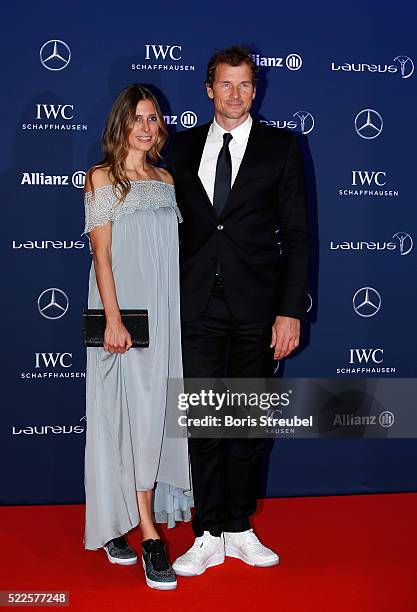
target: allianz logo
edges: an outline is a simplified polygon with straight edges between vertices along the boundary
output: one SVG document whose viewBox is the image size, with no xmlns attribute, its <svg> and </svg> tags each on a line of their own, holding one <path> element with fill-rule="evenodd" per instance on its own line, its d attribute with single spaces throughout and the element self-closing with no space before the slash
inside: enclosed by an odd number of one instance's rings
<svg viewBox="0 0 417 612">
<path fill-rule="evenodd" d="M 340 242 L 330 241 L 330 250 L 361 251 L 395 251 L 399 252 L 401 256 L 408 255 L 411 251 L 413 247 L 413 239 L 408 233 L 402 232 L 398 232 L 391 237 L 398 242 L 386 241 L 346 241 Z"/>
<path fill-rule="evenodd" d="M 332 425 L 335 426 L 350 426 L 371 425 L 377 425 L 377 417 L 374 415 L 357 415 L 353 414 L 335 414 L 333 418 Z"/>
<path fill-rule="evenodd" d="M 302 65 L 302 59 L 300 55 L 295 53 L 290 53 L 286 58 L 282 57 L 274 57 L 262 56 L 259 54 L 252 54 L 250 56 L 256 65 L 260 67 L 270 67 L 279 68 L 286 67 L 290 70 L 295 71 L 300 69 Z"/>
<path fill-rule="evenodd" d="M 414 73 L 414 62 L 410 57 L 403 55 L 399 55 L 394 58 L 393 62 L 397 62 L 397 64 L 384 64 L 362 63 L 344 62 L 346 63 L 340 64 L 333 62 L 331 64 L 331 71 L 358 72 L 385 73 L 389 73 L 391 74 L 400 73 L 402 79 L 407 79 Z"/>
<path fill-rule="evenodd" d="M 85 183 L 85 177 L 86 173 L 83 171 L 76 171 L 71 175 L 50 175 L 43 172 L 23 172 L 20 184 L 22 185 L 35 186 L 68 186 L 72 184 L 74 187 L 82 189 Z"/>
<path fill-rule="evenodd" d="M 198 117 L 194 111 L 187 110 L 183 112 L 180 116 L 176 115 L 163 115 L 164 120 L 167 125 L 179 125 L 179 123 L 186 128 L 191 128 L 195 126 L 198 121 Z"/>
<path fill-rule="evenodd" d="M 333 426 L 358 426 L 379 425 L 380 427 L 387 428 L 392 426 L 395 422 L 395 416 L 391 411 L 385 410 L 376 415 L 358 415 L 354 413 L 346 414 L 335 414 L 332 421 Z"/>
<path fill-rule="evenodd" d="M 49 249 L 60 250 L 69 250 L 74 249 L 78 250 L 83 249 L 86 245 L 83 241 L 77 240 L 78 241 L 68 240 L 61 241 L 57 240 L 38 240 L 32 241 L 30 240 L 23 242 L 12 240 L 12 250 L 45 250 Z"/>
</svg>

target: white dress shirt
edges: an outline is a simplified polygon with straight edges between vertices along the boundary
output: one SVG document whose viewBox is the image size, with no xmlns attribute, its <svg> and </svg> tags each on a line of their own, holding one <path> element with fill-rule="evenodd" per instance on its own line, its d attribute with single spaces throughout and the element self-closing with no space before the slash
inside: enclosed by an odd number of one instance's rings
<svg viewBox="0 0 417 612">
<path fill-rule="evenodd" d="M 199 167 L 198 175 L 212 204 L 213 204 L 213 199 L 217 159 L 220 151 L 223 145 L 223 134 L 228 132 L 218 124 L 214 118 L 208 132 Z M 230 142 L 229 147 L 232 164 L 232 171 L 231 186 L 233 184 L 238 172 L 243 157 L 245 152 L 253 120 L 249 114 L 247 118 L 241 125 L 229 132 L 233 137 Z"/>
</svg>

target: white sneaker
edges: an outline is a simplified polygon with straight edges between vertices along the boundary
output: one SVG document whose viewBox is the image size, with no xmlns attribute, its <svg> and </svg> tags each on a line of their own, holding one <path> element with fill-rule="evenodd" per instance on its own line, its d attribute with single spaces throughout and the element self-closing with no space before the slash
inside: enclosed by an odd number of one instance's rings
<svg viewBox="0 0 417 612">
<path fill-rule="evenodd" d="M 203 536 L 196 537 L 195 542 L 189 550 L 181 556 L 176 559 L 172 566 L 176 574 L 182 576 L 194 576 L 202 574 L 207 568 L 224 563 L 225 558 L 224 541 L 222 536 L 218 537 L 212 536 L 209 531 L 204 531 Z"/>
<path fill-rule="evenodd" d="M 224 532 L 225 552 L 226 556 L 237 558 L 252 566 L 263 567 L 269 567 L 279 564 L 279 556 L 272 550 L 268 548 L 261 543 L 252 529 L 242 532 Z"/>
</svg>

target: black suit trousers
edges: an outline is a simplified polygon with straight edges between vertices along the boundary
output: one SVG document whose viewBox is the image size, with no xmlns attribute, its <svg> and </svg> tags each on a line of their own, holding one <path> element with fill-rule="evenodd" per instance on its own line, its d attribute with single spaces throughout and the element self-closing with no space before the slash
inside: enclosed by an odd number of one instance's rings
<svg viewBox="0 0 417 612">
<path fill-rule="evenodd" d="M 265 439 L 199 439 L 189 438 L 189 445 L 196 512 L 193 522 L 193 530 L 198 537 L 206 530 L 216 537 L 223 531 L 240 532 L 250 528 L 249 518 L 256 510 L 258 481 L 265 447 Z M 261 378 L 268 374 L 268 363 L 271 367 L 271 356 L 268 350 L 271 339 L 271 320 L 252 324 L 237 322 L 231 313 L 223 293 L 213 292 L 204 313 L 196 320 L 182 323 L 183 365 L 185 378 L 213 378 L 217 377 L 246 378 Z"/>
</svg>

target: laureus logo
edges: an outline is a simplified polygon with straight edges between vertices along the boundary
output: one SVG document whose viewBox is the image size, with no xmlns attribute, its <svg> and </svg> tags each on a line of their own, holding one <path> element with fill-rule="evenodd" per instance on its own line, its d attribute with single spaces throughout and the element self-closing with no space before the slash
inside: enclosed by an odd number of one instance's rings
<svg viewBox="0 0 417 612">
<path fill-rule="evenodd" d="M 307 111 L 298 111 L 292 116 L 298 118 L 300 123 L 300 127 L 301 133 L 305 135 L 310 133 L 314 129 L 315 121 L 313 115 Z"/>
<path fill-rule="evenodd" d="M 399 55 L 393 59 L 398 62 L 400 66 L 401 75 L 402 79 L 407 79 L 413 74 L 414 70 L 414 64 L 413 60 L 409 57 L 404 55 Z"/>
<path fill-rule="evenodd" d="M 397 239 L 399 243 L 399 247 L 400 255 L 406 255 L 410 253 L 413 247 L 413 239 L 408 233 L 404 232 L 398 232 L 393 235 L 393 238 Z"/>
<path fill-rule="evenodd" d="M 403 55 L 397 55 L 393 61 L 398 63 L 386 64 L 365 63 L 353 62 L 346 62 L 341 64 L 337 62 L 331 62 L 331 71 L 340 71 L 341 74 L 346 72 L 353 73 L 371 73 L 379 75 L 388 74 L 400 74 L 402 79 L 407 79 L 414 73 L 414 62 L 409 56 Z"/>
<path fill-rule="evenodd" d="M 411 251 L 413 247 L 413 240 L 409 233 L 403 232 L 397 232 L 391 237 L 397 241 L 390 241 L 371 240 L 365 241 L 330 241 L 330 250 L 333 251 L 349 252 L 353 253 L 357 252 L 361 253 L 368 251 L 378 253 L 398 252 L 402 256 L 408 255 Z"/>
</svg>

